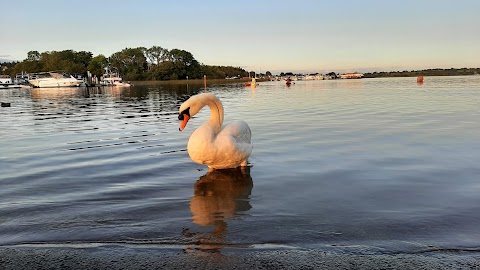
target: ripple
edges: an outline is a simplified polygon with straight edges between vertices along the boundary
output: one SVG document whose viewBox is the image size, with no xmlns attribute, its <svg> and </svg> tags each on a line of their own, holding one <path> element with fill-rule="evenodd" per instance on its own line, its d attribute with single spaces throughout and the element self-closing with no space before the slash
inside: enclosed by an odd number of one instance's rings
<svg viewBox="0 0 480 270">
<path fill-rule="evenodd" d="M 410 78 L 364 79 L 356 81 L 300 81 L 288 89 L 282 82 L 263 82 L 254 91 L 241 85 L 197 86 L 170 86 L 157 83 L 133 87 L 129 90 L 71 88 L 67 89 L 37 89 L 0 92 L 0 98 L 13 103 L 11 108 L 1 109 L 0 130 L 0 245 L 77 246 L 123 244 L 217 250 L 225 248 L 274 249 L 316 248 L 357 253 L 374 253 L 458 251 L 476 251 L 480 206 L 478 176 L 480 125 L 479 76 L 464 77 L 432 77 L 420 87 Z M 248 196 L 240 198 L 224 195 L 240 193 L 233 185 L 201 185 L 196 182 L 212 177 L 207 168 L 191 162 L 186 149 L 190 134 L 210 116 L 206 109 L 193 118 L 184 132 L 178 132 L 178 108 L 185 99 L 201 91 L 211 91 L 219 96 L 225 106 L 225 121 L 242 119 L 249 123 L 253 136 L 254 150 L 249 162 L 253 187 Z M 214 222 L 206 226 L 195 223 L 191 207 L 192 199 L 199 194 L 206 195 L 197 199 L 198 208 Z"/>
</svg>

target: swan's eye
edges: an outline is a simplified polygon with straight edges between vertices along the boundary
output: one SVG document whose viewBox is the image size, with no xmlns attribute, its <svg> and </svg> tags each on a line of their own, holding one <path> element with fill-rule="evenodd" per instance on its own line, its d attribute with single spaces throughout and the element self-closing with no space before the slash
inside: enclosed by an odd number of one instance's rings
<svg viewBox="0 0 480 270">
<path fill-rule="evenodd" d="M 190 107 L 186 109 L 181 112 L 178 117 L 179 120 L 184 120 L 184 116 L 183 116 L 184 114 L 190 117 L 190 113 L 189 111 Z"/>
</svg>

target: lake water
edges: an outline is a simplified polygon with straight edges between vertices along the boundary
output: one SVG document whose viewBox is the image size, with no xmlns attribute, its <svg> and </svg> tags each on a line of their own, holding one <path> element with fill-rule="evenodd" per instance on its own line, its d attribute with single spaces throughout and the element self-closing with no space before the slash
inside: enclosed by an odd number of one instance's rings
<svg viewBox="0 0 480 270">
<path fill-rule="evenodd" d="M 141 84 L 125 89 L 72 88 L 17 90 L 0 90 L 0 102 L 11 102 L 11 107 L 0 108 L 0 246 L 24 245 L 35 246 L 78 246 L 129 245 L 141 247 L 225 252 L 257 249 L 318 249 L 350 253 L 380 253 L 478 249 L 480 239 L 480 76 L 461 77 L 426 77 L 424 84 L 416 84 L 416 78 L 397 78 L 321 81 L 299 81 L 289 87 L 282 82 L 264 82 L 254 89 L 239 84 L 202 86 L 198 85 Z M 188 138 L 209 116 L 208 107 L 191 120 L 183 132 L 178 131 L 178 107 L 189 95 L 206 91 L 215 93 L 224 103 L 226 121 L 244 119 L 251 127 L 254 146 L 248 169 L 209 172 L 205 166 L 192 163 L 186 151 Z"/>
</svg>

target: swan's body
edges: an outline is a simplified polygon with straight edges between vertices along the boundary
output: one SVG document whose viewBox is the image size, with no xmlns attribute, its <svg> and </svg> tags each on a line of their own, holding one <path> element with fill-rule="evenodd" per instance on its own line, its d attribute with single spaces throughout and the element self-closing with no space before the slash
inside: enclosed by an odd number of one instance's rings
<svg viewBox="0 0 480 270">
<path fill-rule="evenodd" d="M 247 160 L 252 151 L 251 135 L 251 131 L 247 123 L 243 121 L 233 121 L 222 126 L 224 117 L 222 102 L 212 94 L 208 93 L 203 93 L 191 97 L 181 105 L 179 119 L 183 120 L 180 126 L 179 130 L 183 130 L 189 119 L 199 112 L 205 106 L 209 106 L 211 110 L 210 118 L 201 126 L 195 130 L 189 139 L 187 149 L 190 157 L 194 162 L 207 165 L 211 168 L 218 169 L 234 168 L 247 165 Z"/>
</svg>

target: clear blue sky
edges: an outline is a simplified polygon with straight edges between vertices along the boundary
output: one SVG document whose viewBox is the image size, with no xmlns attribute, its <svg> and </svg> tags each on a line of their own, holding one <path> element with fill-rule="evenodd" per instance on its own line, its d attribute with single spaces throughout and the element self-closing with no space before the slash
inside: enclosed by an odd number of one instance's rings
<svg viewBox="0 0 480 270">
<path fill-rule="evenodd" d="M 3 1 L 0 22 L 2 33 L 0 40 L 0 59 L 25 60 L 28 51 L 35 50 L 40 52 L 69 49 L 90 51 L 95 55 L 102 54 L 108 56 L 127 47 L 150 47 L 155 45 L 170 49 L 176 48 L 190 51 L 199 62 L 211 65 L 232 65 L 259 72 L 300 71 L 352 71 L 421 69 L 425 68 L 480 67 L 480 0 L 344 0 L 340 1 L 304 0 L 289 1 L 277 0 L 253 0 L 235 1 L 221 0 L 121 1 L 99 0 L 95 1 L 37 0 Z"/>
</svg>

